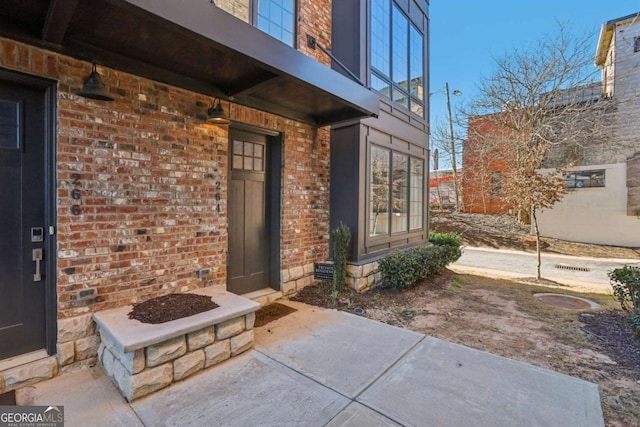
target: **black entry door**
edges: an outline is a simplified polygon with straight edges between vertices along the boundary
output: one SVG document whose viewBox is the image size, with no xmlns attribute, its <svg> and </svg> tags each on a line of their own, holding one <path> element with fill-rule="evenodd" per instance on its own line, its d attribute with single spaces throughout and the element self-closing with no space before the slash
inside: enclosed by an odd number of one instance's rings
<svg viewBox="0 0 640 427">
<path fill-rule="evenodd" d="M 269 286 L 269 269 L 270 265 L 269 250 L 269 229 L 267 185 L 267 141 L 266 136 L 233 130 L 230 133 L 231 160 L 230 171 L 229 202 L 229 248 L 228 291 L 238 294 L 242 294 L 264 288 Z"/>
<path fill-rule="evenodd" d="M 45 230 L 45 90 L 0 80 L 0 359 L 6 358 L 45 348 L 45 295 L 47 278 L 44 273 L 49 254 L 44 252 L 45 243 L 49 237 Z M 41 261 L 33 260 L 42 257 Z"/>
</svg>

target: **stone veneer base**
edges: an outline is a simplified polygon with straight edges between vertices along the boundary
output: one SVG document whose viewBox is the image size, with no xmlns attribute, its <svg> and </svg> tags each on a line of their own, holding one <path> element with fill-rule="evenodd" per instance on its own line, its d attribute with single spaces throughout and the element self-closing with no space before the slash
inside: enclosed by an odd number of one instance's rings
<svg viewBox="0 0 640 427">
<path fill-rule="evenodd" d="M 183 379 L 203 369 L 210 367 L 253 347 L 253 327 L 255 319 L 255 311 L 260 308 L 260 304 L 240 296 L 232 294 L 220 288 L 205 288 L 193 291 L 193 293 L 210 296 L 219 307 L 213 310 L 185 318 L 156 325 L 145 324 L 127 317 L 132 306 L 98 312 L 93 315 L 101 340 L 98 352 L 98 358 L 104 370 L 116 385 L 124 397 L 130 402 Z"/>
</svg>

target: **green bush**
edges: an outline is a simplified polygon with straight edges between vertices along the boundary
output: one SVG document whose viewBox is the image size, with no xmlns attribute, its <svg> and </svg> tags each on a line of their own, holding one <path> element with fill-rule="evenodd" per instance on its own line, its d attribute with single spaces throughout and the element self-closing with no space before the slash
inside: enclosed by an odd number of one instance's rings
<svg viewBox="0 0 640 427">
<path fill-rule="evenodd" d="M 635 267 L 625 266 L 625 267 L 613 270 L 609 274 L 614 295 L 621 305 L 622 309 L 630 313 L 630 323 L 632 328 L 636 334 L 640 335 L 640 267 Z"/>
<path fill-rule="evenodd" d="M 396 251 L 380 260 L 378 270 L 382 274 L 381 287 L 399 289 L 412 287 L 424 278 L 437 275 L 443 272 L 447 265 L 457 260 L 461 255 L 461 240 L 458 235 L 451 233 L 432 233 L 429 240 L 433 245 L 417 247 L 402 251 Z"/>
<path fill-rule="evenodd" d="M 333 247 L 333 251 L 332 256 L 334 264 L 333 290 L 332 294 L 335 296 L 344 288 L 346 276 L 347 256 L 349 246 L 351 238 L 351 233 L 349 227 L 341 222 L 339 226 L 332 231 Z"/>
</svg>

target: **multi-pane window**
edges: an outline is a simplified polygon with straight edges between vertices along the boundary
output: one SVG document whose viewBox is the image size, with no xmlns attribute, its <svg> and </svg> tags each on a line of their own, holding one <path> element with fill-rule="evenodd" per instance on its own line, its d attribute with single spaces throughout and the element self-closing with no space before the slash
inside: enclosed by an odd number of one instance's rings
<svg viewBox="0 0 640 427">
<path fill-rule="evenodd" d="M 260 144 L 238 140 L 233 140 L 233 153 L 232 168 L 236 170 L 256 171 L 260 172 L 264 172 L 264 146 Z"/>
<path fill-rule="evenodd" d="M 372 144 L 370 158 L 369 189 L 369 233 L 370 237 L 384 236 L 394 233 L 402 233 L 423 228 L 424 206 L 424 160 L 377 146 Z"/>
<path fill-rule="evenodd" d="M 294 46 L 295 22 L 295 0 L 215 0 L 215 4 L 220 8 L 248 23 L 255 26 L 266 33 L 283 42 L 291 46 Z"/>
<path fill-rule="evenodd" d="M 605 187 L 605 170 L 586 170 L 584 171 L 579 171 L 571 172 L 566 175 L 566 187 L 572 189 L 600 187 Z"/>
<path fill-rule="evenodd" d="M 501 172 L 492 172 L 490 178 L 490 186 L 489 184 L 490 195 L 495 196 L 500 196 L 502 193 L 502 183 L 503 177 Z"/>
<path fill-rule="evenodd" d="M 372 88 L 418 115 L 424 116 L 424 35 L 392 0 L 371 0 L 370 24 L 370 51 L 371 63 L 370 84 Z"/>
<path fill-rule="evenodd" d="M 294 0 L 261 0 L 258 2 L 257 27 L 263 31 L 293 47 L 294 39 Z"/>
</svg>

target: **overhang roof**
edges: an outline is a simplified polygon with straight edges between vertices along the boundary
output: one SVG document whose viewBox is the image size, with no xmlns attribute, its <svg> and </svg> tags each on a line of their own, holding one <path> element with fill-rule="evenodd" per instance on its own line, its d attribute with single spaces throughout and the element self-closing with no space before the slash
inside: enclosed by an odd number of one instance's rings
<svg viewBox="0 0 640 427">
<path fill-rule="evenodd" d="M 603 24 L 601 28 L 596 50 L 595 65 L 601 67 L 605 62 L 612 40 L 615 27 L 626 21 L 634 19 L 640 19 L 640 12 L 611 20 Z"/>
<path fill-rule="evenodd" d="M 0 35 L 44 47 L 71 56 L 214 97 L 231 100 L 237 103 L 315 125 L 324 125 L 378 114 L 378 95 L 224 11 L 205 0 L 3 0 L 0 4 Z"/>
</svg>

